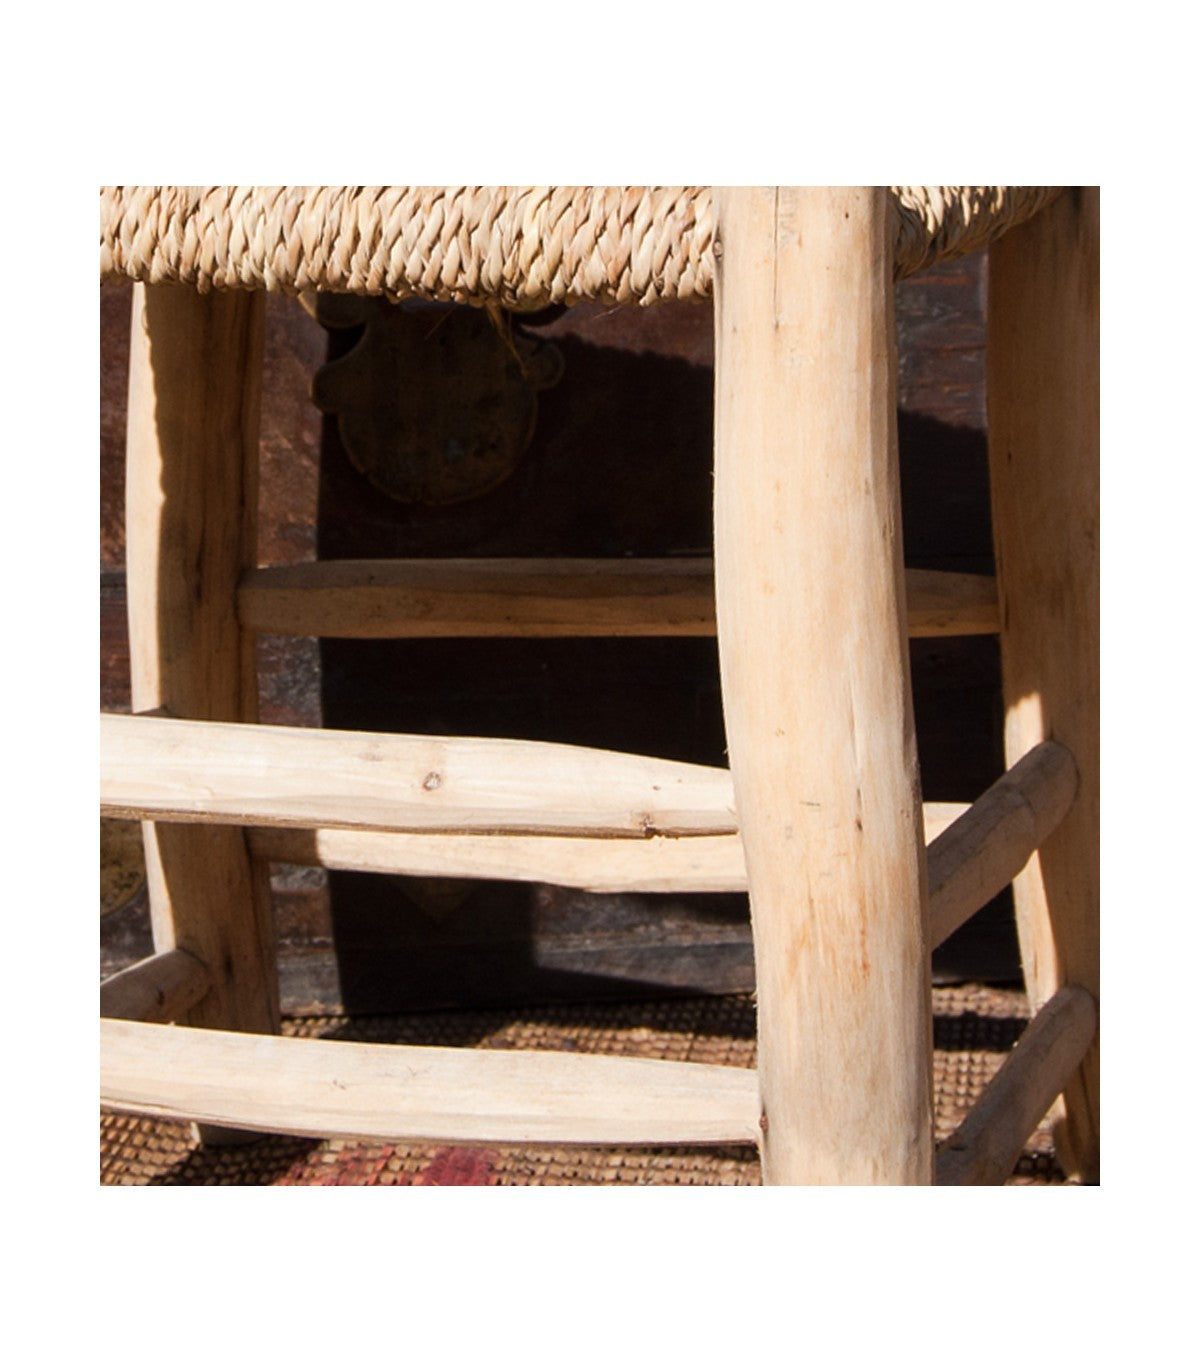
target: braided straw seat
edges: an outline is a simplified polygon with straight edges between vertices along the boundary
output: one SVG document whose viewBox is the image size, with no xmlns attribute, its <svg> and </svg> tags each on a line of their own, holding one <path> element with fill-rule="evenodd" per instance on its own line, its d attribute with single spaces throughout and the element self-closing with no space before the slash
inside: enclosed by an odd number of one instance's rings
<svg viewBox="0 0 1200 1372">
<path fill-rule="evenodd" d="M 107 187 L 101 191 L 101 279 L 127 277 L 149 284 L 182 282 L 200 289 L 243 287 L 290 293 L 324 291 L 505 306 L 516 311 L 589 301 L 623 305 L 706 298 L 712 295 L 714 243 L 713 198 L 709 187 L 222 187 Z M 1055 197 L 1057 187 L 890 187 L 895 229 L 895 268 L 899 277 L 982 248 L 992 237 L 1026 220 Z"/>
</svg>

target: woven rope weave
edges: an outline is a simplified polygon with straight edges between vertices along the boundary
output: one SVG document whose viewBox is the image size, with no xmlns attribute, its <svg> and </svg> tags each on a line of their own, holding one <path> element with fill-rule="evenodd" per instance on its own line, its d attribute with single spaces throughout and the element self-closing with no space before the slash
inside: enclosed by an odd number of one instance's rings
<svg viewBox="0 0 1200 1372">
<path fill-rule="evenodd" d="M 463 303 L 492 303 L 523 310 L 588 301 L 619 304 L 707 298 L 712 294 L 714 214 L 708 187 L 109 187 L 101 189 L 101 280 L 127 277 L 148 283 L 183 282 L 199 288 L 261 288 L 293 294 L 322 290 L 400 299 L 411 296 Z M 896 275 L 907 276 L 940 260 L 965 255 L 1036 212 L 1059 192 L 1057 187 L 891 187 L 896 231 Z"/>
</svg>

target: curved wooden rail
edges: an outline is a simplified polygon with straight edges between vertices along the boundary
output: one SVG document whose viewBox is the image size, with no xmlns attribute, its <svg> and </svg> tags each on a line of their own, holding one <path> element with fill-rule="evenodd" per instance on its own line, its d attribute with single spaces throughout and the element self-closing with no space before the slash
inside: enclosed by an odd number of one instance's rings
<svg viewBox="0 0 1200 1372">
<path fill-rule="evenodd" d="M 1026 1141 L 1044 1118 L 1096 1038 L 1098 1020 L 1096 1002 L 1081 986 L 1066 986 L 1043 1006 L 959 1129 L 941 1146 L 936 1161 L 936 1185 L 1000 1185 L 1010 1177 Z"/>
<path fill-rule="evenodd" d="M 101 1102 L 108 1109 L 303 1136 L 458 1142 L 617 1143 L 751 1143 L 756 1140 L 759 1105 L 755 1072 L 745 1068 L 565 1053 L 415 1047 L 282 1038 L 101 1020 Z"/>
</svg>

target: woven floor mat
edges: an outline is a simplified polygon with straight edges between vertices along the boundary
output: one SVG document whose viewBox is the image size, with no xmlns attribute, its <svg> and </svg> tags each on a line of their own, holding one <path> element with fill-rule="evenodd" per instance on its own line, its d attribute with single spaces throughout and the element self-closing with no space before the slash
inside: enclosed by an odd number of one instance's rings
<svg viewBox="0 0 1200 1372">
<path fill-rule="evenodd" d="M 264 1136 L 247 1145 L 199 1148 L 187 1124 L 101 1113 L 101 1183 L 117 1185 L 760 1185 L 757 1151 L 749 1147 L 475 1147 L 331 1141 Z M 748 995 L 646 1003 L 555 1007 L 535 1012 L 489 1011 L 378 1017 L 315 1017 L 286 1021 L 287 1036 L 411 1044 L 591 1052 L 751 1067 L 754 1062 L 754 1006 Z M 1022 992 L 968 986 L 934 989 L 934 1072 L 936 1137 L 941 1141 L 959 1124 L 1027 1023 L 1027 1005 Z M 1028 1143 L 1009 1184 L 1066 1184 L 1055 1162 L 1049 1131 L 1040 1128 Z"/>
</svg>

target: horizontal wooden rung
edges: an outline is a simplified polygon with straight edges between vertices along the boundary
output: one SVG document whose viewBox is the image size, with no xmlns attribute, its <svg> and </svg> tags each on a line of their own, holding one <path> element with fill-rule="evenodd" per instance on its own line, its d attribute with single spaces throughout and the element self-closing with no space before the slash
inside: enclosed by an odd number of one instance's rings
<svg viewBox="0 0 1200 1372">
<path fill-rule="evenodd" d="M 992 576 L 914 569 L 905 569 L 908 633 L 911 638 L 920 638 L 994 634 L 999 632 L 999 616 L 996 580 Z"/>
<path fill-rule="evenodd" d="M 655 835 L 736 833 L 731 780 L 726 770 L 567 745 L 507 740 L 400 735 L 165 719 L 101 714 L 101 810 L 105 815 L 156 820 L 310 828 L 350 828 L 418 832 L 583 834 L 640 837 Z"/>
<path fill-rule="evenodd" d="M 1081 986 L 1069 985 L 1057 992 L 1037 1014 L 961 1126 L 940 1148 L 936 1164 L 936 1185 L 1001 1185 L 1011 1176 L 1025 1144 L 1049 1110 L 1095 1039 L 1098 1021 L 1096 1002 Z"/>
<path fill-rule="evenodd" d="M 737 834 L 633 839 L 518 835 L 417 834 L 326 829 L 296 830 L 253 828 L 248 833 L 252 853 L 263 860 L 333 869 L 418 876 L 542 882 L 594 892 L 742 891 L 747 889 L 742 841 Z"/>
<path fill-rule="evenodd" d="M 1068 748 L 1048 740 L 1032 749 L 929 845 L 928 860 L 931 942 L 935 948 L 1011 882 L 1069 811 L 1078 788 L 1078 770 Z"/>
<path fill-rule="evenodd" d="M 758 1133 L 759 1101 L 756 1073 L 746 1068 L 564 1053 L 417 1047 L 281 1038 L 101 1020 L 101 1104 L 109 1110 L 192 1120 L 206 1124 L 315 1137 L 348 1137 L 402 1141 L 573 1144 L 753 1143 Z"/>
<path fill-rule="evenodd" d="M 203 998 L 212 983 L 209 972 L 200 959 L 181 949 L 173 949 L 149 956 L 103 981 L 100 987 L 100 1015 L 110 1018 L 166 1023 L 179 1018 Z"/>
<path fill-rule="evenodd" d="M 646 636 L 710 636 L 716 633 L 712 559 L 494 559 L 363 560 L 323 561 L 257 569 L 245 574 L 237 596 L 242 624 L 259 632 L 350 638 Z M 999 630 L 995 578 L 965 574 L 912 570 L 906 572 L 909 632 L 914 637 L 993 633 Z"/>
<path fill-rule="evenodd" d="M 252 853 L 264 860 L 337 869 L 431 877 L 446 876 L 496 880 L 537 881 L 597 892 L 726 892 L 747 890 L 744 850 L 738 834 L 639 839 L 396 833 L 326 829 L 311 830 L 254 828 L 248 832 Z M 927 803 L 924 807 L 925 837 L 930 842 L 968 808 L 963 804 Z"/>
</svg>

